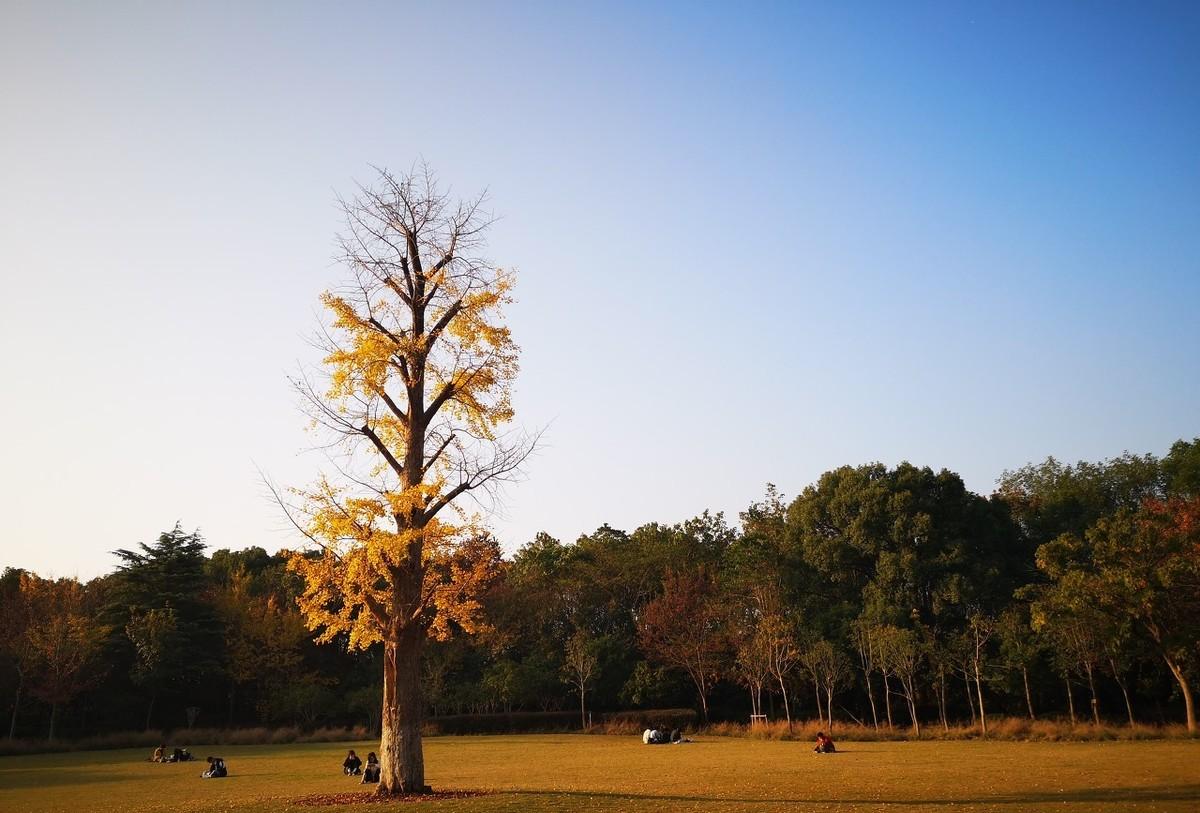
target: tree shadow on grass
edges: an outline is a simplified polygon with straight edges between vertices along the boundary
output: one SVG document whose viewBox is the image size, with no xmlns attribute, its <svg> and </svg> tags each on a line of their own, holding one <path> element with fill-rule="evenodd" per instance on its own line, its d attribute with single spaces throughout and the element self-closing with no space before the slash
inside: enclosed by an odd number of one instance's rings
<svg viewBox="0 0 1200 813">
<path fill-rule="evenodd" d="M 97 768 L 92 769 L 79 767 L 62 766 L 51 770 L 45 768 L 29 769 L 17 769 L 0 772 L 0 783 L 7 789 L 40 788 L 52 788 L 94 784 L 115 783 L 126 784 L 161 780 L 168 771 L 155 775 L 157 769 L 152 769 L 144 773 L 131 774 Z M 191 776 L 198 782 L 210 782 L 215 781 L 223 783 L 227 780 L 241 778 L 242 775 L 234 774 L 215 780 L 202 779 L 198 771 Z"/>
<path fill-rule="evenodd" d="M 932 806 L 956 806 L 965 804 L 1024 805 L 1075 802 L 1145 802 L 1200 801 L 1200 784 L 1188 784 L 1166 788 L 1154 787 L 1111 788 L 1083 788 L 1062 792 L 1035 791 L 993 795 L 965 796 L 957 798 L 790 798 L 772 797 L 756 798 L 669 794 L 623 793 L 614 792 L 506 790 L 499 793 L 547 797 L 560 796 L 585 798 L 618 799 L 637 801 L 733 803 L 770 806 L 785 805 L 838 805 L 842 804 Z"/>
</svg>

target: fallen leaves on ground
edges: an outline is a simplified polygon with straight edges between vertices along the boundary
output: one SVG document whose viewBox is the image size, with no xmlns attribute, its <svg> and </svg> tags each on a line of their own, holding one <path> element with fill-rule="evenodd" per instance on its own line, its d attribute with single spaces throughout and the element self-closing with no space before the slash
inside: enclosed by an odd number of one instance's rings
<svg viewBox="0 0 1200 813">
<path fill-rule="evenodd" d="M 314 794 L 294 799 L 291 804 L 303 807 L 319 807 L 355 804 L 418 802 L 468 798 L 485 795 L 485 791 L 471 790 L 454 790 L 450 791 L 436 791 L 431 793 L 390 796 L 379 795 L 372 791 L 329 794 Z"/>
</svg>

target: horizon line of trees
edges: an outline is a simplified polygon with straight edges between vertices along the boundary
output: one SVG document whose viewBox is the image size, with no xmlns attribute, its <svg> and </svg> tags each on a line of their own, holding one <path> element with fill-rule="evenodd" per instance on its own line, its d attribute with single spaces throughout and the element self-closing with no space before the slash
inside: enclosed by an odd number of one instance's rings
<svg viewBox="0 0 1200 813">
<path fill-rule="evenodd" d="M 709 512 L 675 525 L 648 523 L 629 533 L 606 525 L 567 544 L 542 533 L 506 559 L 494 537 L 481 537 L 473 548 L 490 573 L 478 633 L 429 642 L 421 679 L 431 715 L 576 709 L 584 726 L 589 711 L 694 706 L 706 720 L 813 717 L 892 727 L 948 726 L 968 721 L 986 733 L 989 715 L 1058 716 L 1074 721 L 1182 722 L 1195 731 L 1195 693 L 1200 675 L 1200 438 L 1175 443 L 1165 457 L 1127 454 L 1097 463 L 1062 464 L 1052 458 L 1004 474 L 991 497 L 971 493 L 956 473 L 907 464 L 846 466 L 827 472 L 790 501 L 773 486 L 741 514 L 737 528 Z M 74 735 L 139 727 L 359 724 L 379 728 L 379 645 L 358 652 L 336 637 L 334 646 L 316 646 L 296 603 L 305 586 L 288 564 L 290 552 L 206 550 L 204 539 L 177 526 L 151 543 L 118 552 L 115 572 L 83 583 L 7 568 L 0 577 L 0 686 L 7 708 L 8 737 Z"/>
</svg>

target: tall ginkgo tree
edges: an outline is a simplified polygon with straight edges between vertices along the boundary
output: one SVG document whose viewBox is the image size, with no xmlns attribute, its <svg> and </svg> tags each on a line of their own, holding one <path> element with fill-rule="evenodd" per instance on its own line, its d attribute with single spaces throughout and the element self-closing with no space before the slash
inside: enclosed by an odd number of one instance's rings
<svg viewBox="0 0 1200 813">
<path fill-rule="evenodd" d="M 502 320 L 502 308 L 510 302 L 513 274 L 482 259 L 483 237 L 492 220 L 481 211 L 482 198 L 454 203 L 425 167 L 399 177 L 381 169 L 377 182 L 342 204 L 347 222 L 340 238 L 340 260 L 348 274 L 344 283 L 321 297 L 329 316 L 317 339 L 324 354 L 323 373 L 294 381 L 316 430 L 325 435 L 329 470 L 309 488 L 292 490 L 285 500 L 291 517 L 317 548 L 295 554 L 290 565 L 306 579 L 299 603 L 310 627 L 326 642 L 343 634 L 350 647 L 364 648 L 382 641 L 384 654 L 380 793 L 426 793 L 420 724 L 422 719 L 421 662 L 425 639 L 479 629 L 479 594 L 499 566 L 499 548 L 477 525 L 498 484 L 512 477 L 533 446 L 531 437 L 502 430 L 514 417 L 509 395 L 517 370 L 518 350 Z"/>
</svg>

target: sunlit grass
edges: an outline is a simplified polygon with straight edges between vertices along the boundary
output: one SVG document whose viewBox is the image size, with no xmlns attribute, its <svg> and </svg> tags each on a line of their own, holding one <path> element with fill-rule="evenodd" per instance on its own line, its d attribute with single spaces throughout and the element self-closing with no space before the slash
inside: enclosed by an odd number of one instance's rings
<svg viewBox="0 0 1200 813">
<path fill-rule="evenodd" d="M 818 757 L 803 743 L 711 737 L 683 746 L 645 746 L 635 737 L 568 735 L 479 737 L 434 737 L 426 740 L 427 780 L 438 790 L 486 790 L 487 796 L 422 803 L 422 811 L 626 811 L 853 811 L 945 809 L 981 811 L 1107 811 L 1130 810 L 1193 811 L 1200 809 L 1200 741 L 1069 743 L 971 742 L 841 742 L 844 753 Z M 292 804 L 300 796 L 360 790 L 357 780 L 341 776 L 339 764 L 349 746 L 363 753 L 376 746 L 367 743 L 224 747 L 210 751 L 227 758 L 232 776 L 223 780 L 200 780 L 203 762 L 161 766 L 144 761 L 148 752 L 128 750 L 0 758 L 0 809 L 6 813 L 208 811 L 260 812 L 313 810 Z M 369 813 L 393 806 L 349 807 Z M 201 761 L 211 749 L 192 746 Z"/>
</svg>

